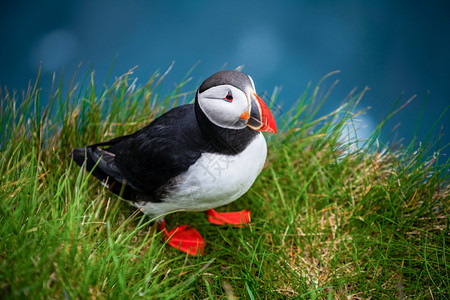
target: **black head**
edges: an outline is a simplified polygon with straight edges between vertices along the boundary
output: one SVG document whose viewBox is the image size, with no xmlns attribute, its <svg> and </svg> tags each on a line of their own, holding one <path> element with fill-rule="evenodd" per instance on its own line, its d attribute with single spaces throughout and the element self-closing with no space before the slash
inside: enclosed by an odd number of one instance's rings
<svg viewBox="0 0 450 300">
<path fill-rule="evenodd" d="M 254 130 L 271 132 L 276 133 L 276 126 L 275 121 L 267 106 L 256 93 L 254 83 L 250 76 L 241 72 L 231 70 L 217 72 L 208 78 L 202 83 L 197 92 L 196 98 L 197 104 L 210 122 L 220 127 L 230 129 L 242 129 L 248 126 Z"/>
<path fill-rule="evenodd" d="M 254 84 L 252 78 L 248 75 L 238 71 L 232 70 L 227 70 L 223 71 L 220 71 L 207 78 L 198 89 L 199 93 L 201 93 L 210 88 L 215 86 L 224 85 L 230 85 L 244 92 L 250 89 L 255 90 Z"/>
</svg>

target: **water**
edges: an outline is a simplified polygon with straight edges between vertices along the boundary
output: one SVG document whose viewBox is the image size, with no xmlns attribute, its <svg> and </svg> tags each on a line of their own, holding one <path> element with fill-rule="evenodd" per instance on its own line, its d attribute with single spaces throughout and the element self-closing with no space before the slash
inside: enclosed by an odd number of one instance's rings
<svg viewBox="0 0 450 300">
<path fill-rule="evenodd" d="M 416 99 L 386 125 L 385 138 L 390 140 L 389 130 L 401 123 L 395 133 L 397 139 L 403 138 L 405 145 L 412 139 L 424 99 L 429 95 L 417 133 L 420 140 L 424 141 L 434 122 L 450 103 L 448 92 L 450 85 L 450 37 L 450 7 L 445 1 L 429 3 L 418 1 L 222 1 L 153 1 L 133 0 L 129 1 L 83 0 L 70 2 L 51 0 L 33 1 L 6 1 L 0 4 L 0 67 L 0 85 L 22 90 L 36 76 L 39 64 L 43 64 L 42 89 L 49 89 L 52 73 L 64 71 L 68 84 L 79 63 L 83 62 L 82 73 L 91 67 L 95 70 L 98 83 L 103 82 L 115 58 L 116 62 L 112 74 L 117 77 L 138 64 L 135 74 L 142 85 L 156 69 L 164 71 L 175 60 L 175 65 L 164 83 L 163 91 L 169 92 L 193 66 L 199 62 L 192 74 L 194 80 L 185 89 L 192 90 L 204 79 L 217 70 L 245 65 L 244 71 L 253 77 L 258 91 L 271 93 L 275 85 L 282 88 L 279 100 L 286 109 L 300 96 L 309 81 L 316 83 L 325 73 L 340 69 L 340 74 L 332 78 L 341 80 L 323 111 L 325 113 L 335 109 L 350 90 L 357 85 L 361 89 L 368 85 L 371 89 L 359 106 L 372 108 L 361 120 L 363 127 L 358 134 L 364 137 L 385 117 L 395 100 L 403 93 L 402 103 L 416 93 Z M 438 124 L 433 134 L 434 139 L 443 125 L 442 145 L 450 142 L 448 132 L 450 123 L 448 114 Z"/>
</svg>

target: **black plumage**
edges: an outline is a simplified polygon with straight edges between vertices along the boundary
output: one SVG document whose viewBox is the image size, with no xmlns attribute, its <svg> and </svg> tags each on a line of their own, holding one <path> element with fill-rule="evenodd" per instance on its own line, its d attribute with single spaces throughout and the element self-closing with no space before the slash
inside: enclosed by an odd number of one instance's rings
<svg viewBox="0 0 450 300">
<path fill-rule="evenodd" d="M 106 183 L 110 190 L 128 200 L 159 202 L 170 192 L 171 180 L 180 174 L 186 171 L 206 152 L 234 155 L 244 150 L 258 132 L 246 127 L 242 129 L 227 129 L 219 127 L 210 122 L 201 110 L 196 102 L 174 108 L 135 133 L 85 147 L 74 149 L 71 154 L 74 161 L 80 166 L 85 164 L 87 170 L 92 172 L 93 176 Z"/>
</svg>

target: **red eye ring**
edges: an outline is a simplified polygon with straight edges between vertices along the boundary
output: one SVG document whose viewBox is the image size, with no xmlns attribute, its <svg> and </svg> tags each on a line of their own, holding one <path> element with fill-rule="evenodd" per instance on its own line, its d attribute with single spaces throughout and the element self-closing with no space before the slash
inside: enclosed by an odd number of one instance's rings
<svg viewBox="0 0 450 300">
<path fill-rule="evenodd" d="M 234 101 L 233 100 L 233 96 L 230 91 L 229 93 L 228 91 L 228 93 L 225 97 L 224 99 L 230 102 Z"/>
</svg>

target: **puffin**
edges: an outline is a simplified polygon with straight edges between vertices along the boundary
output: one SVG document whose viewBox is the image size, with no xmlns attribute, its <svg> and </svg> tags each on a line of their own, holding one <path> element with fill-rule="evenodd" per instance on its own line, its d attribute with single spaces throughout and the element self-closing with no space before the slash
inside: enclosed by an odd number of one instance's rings
<svg viewBox="0 0 450 300">
<path fill-rule="evenodd" d="M 167 244 L 191 255 L 202 255 L 206 244 L 200 233 L 193 226 L 183 225 L 167 231 L 164 217 L 170 213 L 182 211 L 191 212 L 205 211 L 209 222 L 216 225 L 244 226 L 250 222 L 250 210 L 234 212 L 218 212 L 214 209 L 231 203 L 248 191 L 263 168 L 267 154 L 267 145 L 262 132 L 277 134 L 276 122 L 269 108 L 257 94 L 253 80 L 249 75 L 235 70 L 227 70 L 217 72 L 205 80 L 196 91 L 194 103 L 177 106 L 155 119 L 147 126 L 131 134 L 72 150 L 70 156 L 77 165 L 82 166 L 112 192 L 158 222 L 158 228 L 162 233 Z"/>
</svg>

